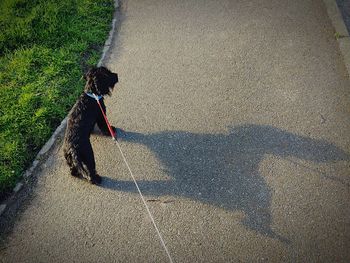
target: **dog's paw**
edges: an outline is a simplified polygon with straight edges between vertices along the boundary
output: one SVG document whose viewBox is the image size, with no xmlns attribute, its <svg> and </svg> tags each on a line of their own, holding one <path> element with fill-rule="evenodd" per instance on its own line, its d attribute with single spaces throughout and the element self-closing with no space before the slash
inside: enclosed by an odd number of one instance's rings
<svg viewBox="0 0 350 263">
<path fill-rule="evenodd" d="M 77 170 L 78 169 L 72 168 L 71 167 L 70 172 L 71 176 L 75 177 L 79 177 L 79 174 Z"/>
<path fill-rule="evenodd" d="M 100 177 L 97 173 L 92 179 L 91 177 L 90 183 L 93 184 L 97 185 L 101 184 L 102 180 L 101 175 Z"/>
</svg>

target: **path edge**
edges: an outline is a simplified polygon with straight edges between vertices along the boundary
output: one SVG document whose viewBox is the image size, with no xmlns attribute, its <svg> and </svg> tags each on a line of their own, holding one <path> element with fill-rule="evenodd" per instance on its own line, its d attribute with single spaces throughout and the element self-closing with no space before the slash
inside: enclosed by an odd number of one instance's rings
<svg viewBox="0 0 350 263">
<path fill-rule="evenodd" d="M 338 43 L 339 48 L 344 60 L 344 63 L 346 67 L 348 75 L 349 78 L 350 76 L 350 37 L 346 27 L 341 13 L 335 0 L 323 0 L 324 3 L 327 11 L 328 17 L 329 17 L 331 21 L 335 31 L 335 35 L 334 36 Z"/>
</svg>

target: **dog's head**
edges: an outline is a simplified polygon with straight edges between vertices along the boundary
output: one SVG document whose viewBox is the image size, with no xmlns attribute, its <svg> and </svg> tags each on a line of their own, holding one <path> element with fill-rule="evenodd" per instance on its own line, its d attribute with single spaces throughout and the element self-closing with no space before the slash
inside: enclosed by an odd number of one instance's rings
<svg viewBox="0 0 350 263">
<path fill-rule="evenodd" d="M 118 76 L 117 74 L 112 72 L 106 68 L 104 67 L 93 67 L 95 68 L 91 68 L 84 76 L 85 81 L 86 79 L 85 92 L 90 92 L 95 94 L 104 96 L 105 95 L 110 95 L 113 90 L 115 85 L 118 81 Z"/>
</svg>

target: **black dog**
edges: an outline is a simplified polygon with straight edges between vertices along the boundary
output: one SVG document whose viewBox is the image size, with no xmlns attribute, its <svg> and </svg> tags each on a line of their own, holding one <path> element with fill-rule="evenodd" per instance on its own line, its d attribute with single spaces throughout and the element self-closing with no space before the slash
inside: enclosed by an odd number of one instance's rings
<svg viewBox="0 0 350 263">
<path fill-rule="evenodd" d="M 103 96 L 106 95 L 110 95 L 115 85 L 118 81 L 118 75 L 103 67 L 91 68 L 84 77 L 86 81 L 85 89 L 72 109 L 68 117 L 68 122 L 64 142 L 64 156 L 70 168 L 71 175 L 77 177 L 83 177 L 93 184 L 101 184 L 101 177 L 96 173 L 94 156 L 92 147 L 89 138 L 96 123 L 104 135 L 109 135 L 109 131 L 100 108 L 96 100 L 96 96 L 98 98 L 104 112 L 106 112 Z M 116 128 L 112 126 L 113 131 L 115 132 Z"/>
</svg>

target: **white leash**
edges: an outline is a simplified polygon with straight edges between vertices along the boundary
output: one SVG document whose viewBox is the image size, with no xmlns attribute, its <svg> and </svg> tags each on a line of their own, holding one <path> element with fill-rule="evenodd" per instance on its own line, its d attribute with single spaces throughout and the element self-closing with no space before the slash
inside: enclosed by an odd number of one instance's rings
<svg viewBox="0 0 350 263">
<path fill-rule="evenodd" d="M 150 218 L 159 237 L 162 245 L 168 257 L 170 262 L 173 263 L 173 261 L 167 248 L 164 241 L 156 224 L 153 217 L 145 200 L 143 196 L 136 180 L 125 157 L 120 146 L 118 142 L 114 137 L 113 139 L 118 147 L 121 154 L 126 165 L 135 184 L 141 198 L 145 206 Z"/>
<path fill-rule="evenodd" d="M 107 118 L 99 101 L 103 96 L 98 97 L 96 94 L 92 93 L 93 94 L 87 93 L 85 93 L 89 96 L 95 99 L 99 107 L 104 118 L 109 131 L 112 138 L 116 143 L 127 167 L 139 193 L 148 213 L 151 220 L 153 224 L 160 239 L 162 246 L 163 246 L 168 257 L 170 262 L 173 263 L 173 261 L 167 248 L 158 228 L 149 209 L 145 200 L 143 196 L 135 178 L 126 159 L 118 142 L 116 139 L 115 135 Z"/>
</svg>

